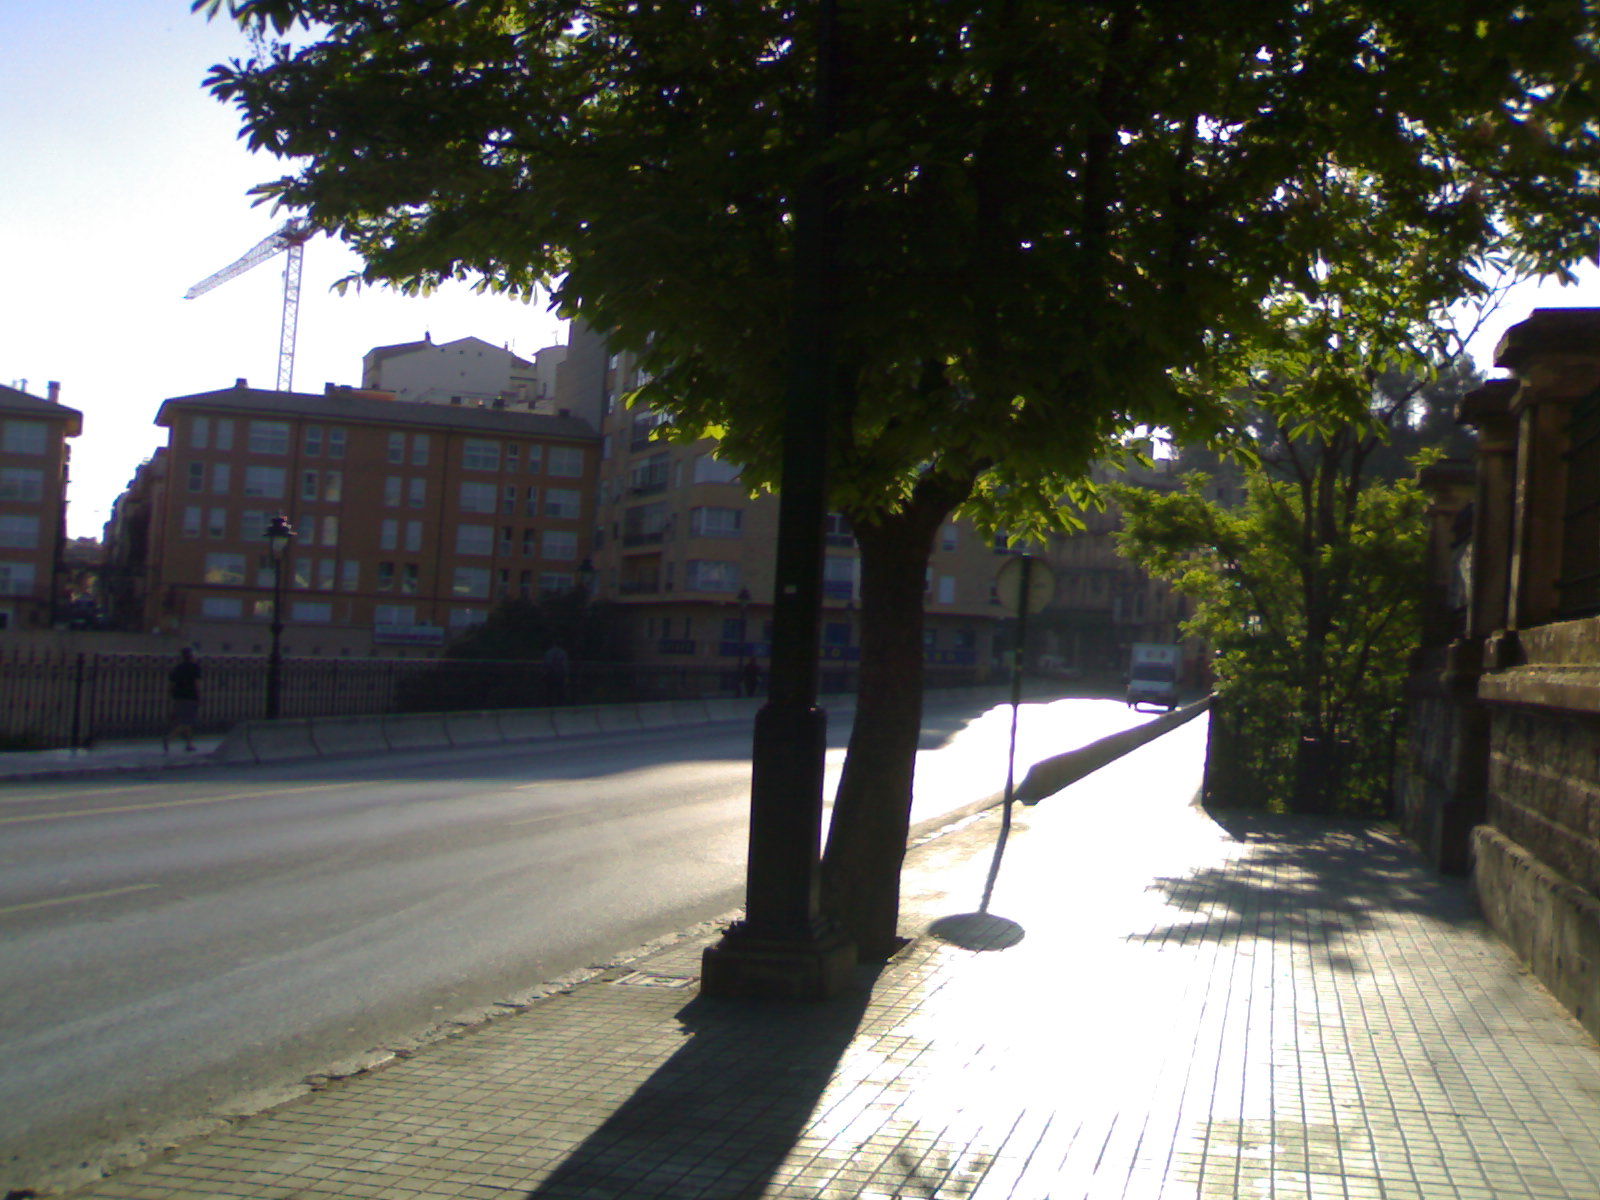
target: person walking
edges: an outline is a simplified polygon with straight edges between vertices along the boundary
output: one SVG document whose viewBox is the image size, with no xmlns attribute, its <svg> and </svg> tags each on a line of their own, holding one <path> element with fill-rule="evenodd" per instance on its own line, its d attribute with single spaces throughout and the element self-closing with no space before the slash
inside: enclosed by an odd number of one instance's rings
<svg viewBox="0 0 1600 1200">
<path fill-rule="evenodd" d="M 182 736 L 185 751 L 194 751 L 193 735 L 200 703 L 199 683 L 202 676 L 201 668 L 194 660 L 193 651 L 188 647 L 183 647 L 179 661 L 169 673 L 169 693 L 171 701 L 171 729 L 163 737 L 163 751 L 168 751 L 171 737 Z"/>
</svg>

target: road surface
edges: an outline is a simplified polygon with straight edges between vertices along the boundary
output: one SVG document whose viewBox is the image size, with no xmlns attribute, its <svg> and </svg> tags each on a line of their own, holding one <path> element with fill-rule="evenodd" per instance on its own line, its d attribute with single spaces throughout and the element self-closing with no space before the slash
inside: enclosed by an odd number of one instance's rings
<svg viewBox="0 0 1600 1200">
<path fill-rule="evenodd" d="M 464 751 L 9 785 L 0 791 L 0 1190 L 48 1182 L 179 1136 L 225 1114 L 251 1111 L 295 1094 L 309 1077 L 357 1069 L 540 992 L 551 981 L 611 961 L 643 943 L 727 914 L 741 903 L 749 792 L 749 726 L 721 725 L 475 752 Z M 1010 710 L 967 707 L 928 717 L 914 819 L 925 820 L 1003 789 Z M 1018 766 L 1144 719 L 1110 701 L 1077 700 L 1024 706 Z M 829 761 L 836 774 L 849 721 L 834 720 Z"/>
</svg>

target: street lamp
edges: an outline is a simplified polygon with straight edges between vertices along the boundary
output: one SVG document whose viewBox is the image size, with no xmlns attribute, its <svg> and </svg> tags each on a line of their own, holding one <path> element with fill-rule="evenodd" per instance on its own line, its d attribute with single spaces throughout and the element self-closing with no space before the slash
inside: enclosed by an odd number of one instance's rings
<svg viewBox="0 0 1600 1200">
<path fill-rule="evenodd" d="M 284 514 L 274 515 L 265 532 L 273 567 L 273 598 L 270 651 L 267 682 L 266 713 L 267 719 L 277 719 L 280 715 L 282 608 L 283 601 L 282 568 L 287 548 L 296 533 Z"/>
<path fill-rule="evenodd" d="M 747 587 L 742 587 L 736 596 L 739 606 L 739 620 L 738 633 L 739 639 L 738 662 L 736 678 L 738 690 L 742 696 L 746 690 L 745 670 L 748 646 L 747 627 L 748 608 L 752 598 Z M 749 693 L 754 694 L 753 687 Z"/>
</svg>

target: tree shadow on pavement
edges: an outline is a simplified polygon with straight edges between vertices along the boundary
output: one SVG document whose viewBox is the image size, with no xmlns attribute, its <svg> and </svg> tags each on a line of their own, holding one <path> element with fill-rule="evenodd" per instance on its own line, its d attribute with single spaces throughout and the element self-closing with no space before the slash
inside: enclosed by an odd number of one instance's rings
<svg viewBox="0 0 1600 1200">
<path fill-rule="evenodd" d="M 1465 882 L 1435 873 L 1394 829 L 1363 822 L 1273 815 L 1207 807 L 1206 813 L 1246 850 L 1224 863 L 1183 876 L 1156 879 L 1151 887 L 1165 894 L 1168 904 L 1202 919 L 1165 924 L 1130 939 L 1148 942 L 1224 942 L 1247 938 L 1272 938 L 1319 946 L 1333 966 L 1354 970 L 1356 963 L 1336 950 L 1343 939 L 1375 927 L 1387 913 L 1410 913 L 1455 926 L 1477 923 L 1481 920 Z"/>
<path fill-rule="evenodd" d="M 727 1200 L 760 1196 L 813 1120 L 817 1104 L 857 1031 L 869 1001 L 876 968 L 861 968 L 849 992 L 821 1003 L 743 1002 L 698 997 L 675 1014 L 687 1039 L 541 1183 L 527 1194 L 528 1200 L 629 1195 L 662 1199 L 715 1196 Z"/>
</svg>

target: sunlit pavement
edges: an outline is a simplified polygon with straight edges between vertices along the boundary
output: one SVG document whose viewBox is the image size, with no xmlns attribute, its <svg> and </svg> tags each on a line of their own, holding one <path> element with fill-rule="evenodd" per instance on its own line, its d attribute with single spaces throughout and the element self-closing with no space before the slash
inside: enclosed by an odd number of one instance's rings
<svg viewBox="0 0 1600 1200">
<path fill-rule="evenodd" d="M 1189 804 L 1198 784 L 1205 721 L 1196 720 L 1037 806 L 1018 813 L 987 912 L 977 912 L 1000 821 L 992 813 L 913 850 L 906 875 L 906 928 L 917 940 L 854 993 L 823 1005 L 747 1005 L 695 999 L 699 951 L 715 933 L 705 929 L 390 1066 L 327 1088 L 78 1193 L 116 1200 L 186 1200 L 203 1197 L 1053 1197 L 1600 1197 L 1600 1050 L 1478 922 L 1463 884 L 1434 877 L 1391 833 L 1353 824 L 1211 816 Z"/>
</svg>

